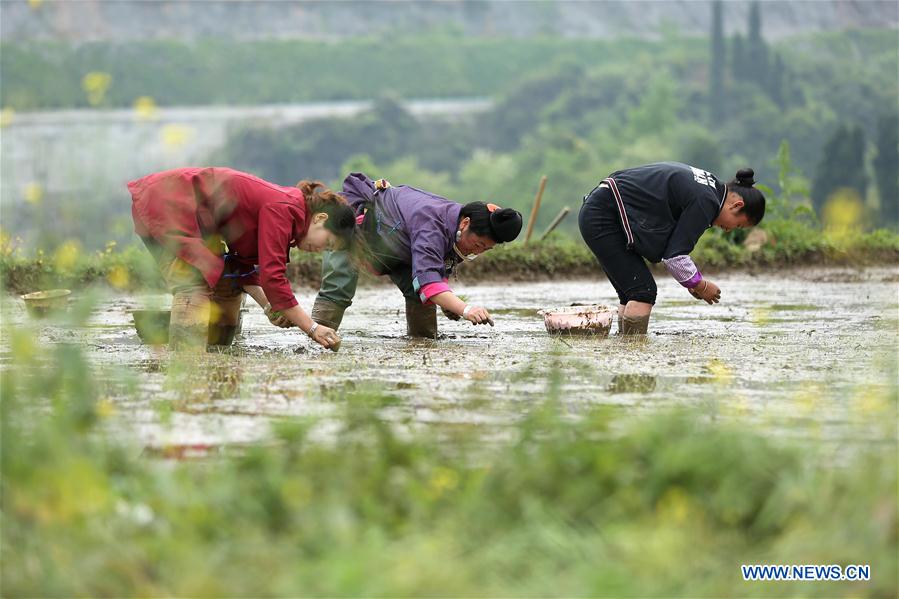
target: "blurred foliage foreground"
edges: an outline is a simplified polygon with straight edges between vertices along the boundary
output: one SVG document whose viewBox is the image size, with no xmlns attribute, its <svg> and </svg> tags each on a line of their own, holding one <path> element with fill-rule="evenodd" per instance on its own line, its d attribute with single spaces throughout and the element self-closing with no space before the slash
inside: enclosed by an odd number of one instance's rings
<svg viewBox="0 0 899 599">
<path fill-rule="evenodd" d="M 704 234 L 692 255 L 702 271 L 734 268 L 895 264 L 899 263 L 899 234 L 886 228 L 866 233 L 852 226 L 828 226 L 822 229 L 812 216 L 810 221 L 799 218 L 773 218 L 765 220 L 756 235 L 740 230 L 725 234 L 716 229 Z M 125 292 L 162 288 L 162 282 L 151 256 L 139 242 L 121 249 L 112 241 L 102 251 L 86 252 L 76 240 L 65 241 L 52 251 L 27 252 L 6 234 L 0 232 L 0 277 L 6 290 L 18 293 L 61 287 L 76 289 L 102 282 Z M 581 240 L 554 233 L 544 241 L 534 241 L 527 245 L 518 242 L 498 247 L 459 269 L 459 277 L 466 281 L 497 280 L 529 281 L 558 277 L 595 276 L 601 272 L 593 255 Z M 293 250 L 288 276 L 295 285 L 319 285 L 321 256 Z"/>
<path fill-rule="evenodd" d="M 314 433 L 316 419 L 284 419 L 275 425 L 272 442 L 201 459 L 178 461 L 151 457 L 111 434 L 116 401 L 135 399 L 127 374 L 112 376 L 90 364 L 77 345 L 40 346 L 26 326 L 4 331 L 6 352 L 2 381 L 2 596 L 216 596 L 629 595 L 897 596 L 897 448 L 863 444 L 833 463 L 813 440 L 800 447 L 767 439 L 735 423 L 714 423 L 697 413 L 659 413 L 635 418 L 600 409 L 586 409 L 573 417 L 559 405 L 558 382 L 548 381 L 547 400 L 488 442 L 477 425 L 402 427 L 379 418 L 379 410 L 397 400 L 374 390 L 334 391 L 332 400 L 339 408 L 325 439 Z M 744 583 L 739 570 L 742 563 L 871 565 L 870 582 Z M 895 414 L 895 388 L 882 401 Z M 168 367 L 169 384 L 178 385 L 174 363 Z"/>
</svg>

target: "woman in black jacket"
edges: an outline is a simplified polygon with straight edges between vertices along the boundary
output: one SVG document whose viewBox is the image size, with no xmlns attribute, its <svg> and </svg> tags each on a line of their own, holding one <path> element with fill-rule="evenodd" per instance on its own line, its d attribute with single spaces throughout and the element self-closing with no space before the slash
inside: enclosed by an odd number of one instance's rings
<svg viewBox="0 0 899 599">
<path fill-rule="evenodd" d="M 700 236 L 713 225 L 727 231 L 755 226 L 762 220 L 765 210 L 765 197 L 755 186 L 753 169 L 740 169 L 733 180 L 725 184 L 709 172 L 681 163 L 667 162 L 653 164 L 617 171 L 604 180 L 585 197 L 579 216 L 579 227 L 585 241 L 595 255 L 619 296 L 619 331 L 623 334 L 646 334 L 657 291 L 656 284 L 645 261 L 664 263 L 669 273 L 695 297 L 711 304 L 720 301 L 720 288 L 702 276 L 689 256 Z"/>
</svg>

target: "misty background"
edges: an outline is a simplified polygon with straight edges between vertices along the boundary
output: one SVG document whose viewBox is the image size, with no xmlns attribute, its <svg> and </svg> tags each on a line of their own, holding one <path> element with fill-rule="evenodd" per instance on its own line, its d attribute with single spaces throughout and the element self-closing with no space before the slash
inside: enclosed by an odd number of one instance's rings
<svg viewBox="0 0 899 599">
<path fill-rule="evenodd" d="M 772 193 L 818 212 L 838 190 L 854 198 L 865 227 L 892 226 L 899 222 L 899 36 L 899 6 L 895 2 L 859 1 L 801 2 L 264 2 L 57 2 L 21 0 L 0 2 L 0 228 L 26 247 L 53 247 L 71 238 L 90 249 L 133 240 L 127 180 L 175 166 L 224 165 L 248 171 L 286 186 L 311 177 L 336 186 L 351 169 L 432 190 L 460 202 L 481 200 L 528 210 L 541 175 L 549 178 L 538 227 L 544 226 L 564 205 L 576 209 L 582 196 L 612 170 L 658 160 L 686 161 L 728 178 L 741 166 L 752 166 Z M 574 218 L 562 225 L 561 235 L 575 235 Z"/>
</svg>

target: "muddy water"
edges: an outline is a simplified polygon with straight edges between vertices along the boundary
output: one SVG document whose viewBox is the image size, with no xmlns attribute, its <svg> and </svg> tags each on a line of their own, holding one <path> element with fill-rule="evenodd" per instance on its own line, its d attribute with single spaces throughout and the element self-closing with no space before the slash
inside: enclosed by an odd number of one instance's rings
<svg viewBox="0 0 899 599">
<path fill-rule="evenodd" d="M 470 301 L 493 309 L 495 329 L 440 319 L 441 341 L 407 340 L 401 295 L 390 286 L 362 289 L 344 321 L 342 350 L 337 354 L 315 347 L 300 331 L 273 328 L 258 307 L 251 306 L 244 319 L 244 333 L 229 352 L 173 362 L 165 349 L 141 345 L 133 329 L 129 310 L 167 301 L 166 297 L 110 297 L 82 328 L 42 325 L 39 332 L 47 342 L 77 341 L 83 344 L 100 372 L 129 371 L 137 391 L 116 393 L 114 384 L 108 392 L 114 430 L 137 438 L 142 447 L 204 447 L 265 441 L 273 421 L 288 415 L 330 415 L 347 401 L 346 391 L 382 390 L 393 399 L 380 409 L 385 418 L 413 426 L 434 424 L 480 426 L 486 435 L 495 434 L 555 389 L 573 416 L 592 403 L 640 414 L 675 406 L 695 406 L 714 419 L 737 419 L 770 435 L 823 438 L 838 446 L 855 443 L 895 445 L 897 333 L 899 326 L 899 268 L 864 270 L 809 270 L 760 275 L 734 274 L 715 277 L 722 289 L 722 304 L 711 306 L 696 301 L 672 281 L 660 280 L 659 298 L 646 342 L 637 343 L 613 336 L 606 339 L 548 337 L 538 309 L 577 302 L 618 303 L 605 280 L 522 284 L 456 286 Z M 297 294 L 304 307 L 310 307 L 315 293 L 303 289 Z M 14 321 L 27 319 L 19 305 L 5 312 Z M 187 386 L 171 384 L 174 371 L 179 371 Z M 9 362 L 8 346 L 3 342 L 3 365 Z"/>
</svg>

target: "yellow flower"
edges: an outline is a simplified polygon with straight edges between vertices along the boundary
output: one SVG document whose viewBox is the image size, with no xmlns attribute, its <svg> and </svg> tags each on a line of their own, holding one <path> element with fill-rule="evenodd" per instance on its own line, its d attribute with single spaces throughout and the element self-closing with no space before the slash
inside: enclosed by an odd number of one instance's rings
<svg viewBox="0 0 899 599">
<path fill-rule="evenodd" d="M 162 140 L 165 145 L 172 148 L 177 148 L 183 146 L 190 141 L 193 136 L 194 132 L 193 128 L 182 125 L 174 124 L 170 124 L 163 127 L 162 132 Z"/>
<path fill-rule="evenodd" d="M 15 117 L 15 110 L 10 107 L 4 107 L 0 113 L 0 128 L 5 127 L 11 124 Z"/>
<path fill-rule="evenodd" d="M 663 494 L 656 504 L 656 511 L 657 515 L 660 519 L 678 524 L 682 524 L 686 523 L 692 512 L 692 501 L 688 494 L 680 487 L 672 487 Z"/>
<path fill-rule="evenodd" d="M 145 121 L 154 120 L 158 117 L 158 109 L 154 99 L 148 96 L 141 96 L 135 100 L 133 106 L 137 119 Z"/>
<path fill-rule="evenodd" d="M 118 289 L 124 289 L 128 286 L 130 279 L 128 271 L 124 266 L 116 265 L 111 269 L 107 275 L 108 282 L 114 287 Z"/>
<path fill-rule="evenodd" d="M 220 307 L 215 302 L 210 302 L 208 305 L 208 317 L 204 320 L 208 320 L 208 322 L 217 323 L 223 313 Z"/>
<path fill-rule="evenodd" d="M 802 410 L 804 414 L 812 414 L 819 410 L 821 406 L 821 401 L 824 396 L 825 389 L 820 385 L 815 383 L 811 383 L 803 386 L 802 390 L 798 392 L 795 402 L 798 408 Z"/>
<path fill-rule="evenodd" d="M 32 205 L 37 205 L 42 202 L 44 193 L 43 188 L 38 182 L 31 182 L 26 185 L 24 190 L 25 200 Z"/>
<path fill-rule="evenodd" d="M 757 326 L 765 326 L 771 321 L 771 309 L 766 306 L 760 306 L 752 309 L 750 316 L 753 323 Z"/>
<path fill-rule="evenodd" d="M 38 349 L 36 345 L 35 339 L 24 330 L 12 330 L 11 347 L 13 357 L 23 363 L 27 363 L 34 359 L 37 354 Z"/>
<path fill-rule="evenodd" d="M 428 494 L 432 499 L 436 499 L 443 495 L 446 491 L 452 490 L 457 487 L 459 479 L 457 472 L 448 468 L 438 467 L 429 481 L 428 488 Z"/>
<path fill-rule="evenodd" d="M 90 106 L 97 106 L 103 103 L 111 83 L 112 77 L 109 73 L 94 71 L 86 74 L 82 79 L 82 87 L 87 95 Z"/>
<path fill-rule="evenodd" d="M 707 371 L 714 377 L 716 383 L 723 384 L 729 384 L 733 378 L 733 372 L 724 362 L 718 359 L 711 359 L 706 366 Z"/>
<path fill-rule="evenodd" d="M 861 388 L 855 392 L 852 404 L 853 409 L 860 415 L 871 417 L 875 417 L 885 414 L 889 409 L 889 404 L 884 392 L 875 388 Z"/>
<path fill-rule="evenodd" d="M 825 205 L 823 210 L 822 219 L 826 232 L 838 241 L 843 238 L 860 229 L 862 223 L 863 207 L 862 199 L 856 191 L 845 188 L 841 188 L 834 192 Z"/>
<path fill-rule="evenodd" d="M 77 261 L 81 250 L 80 245 L 76 240 L 69 240 L 58 247 L 54 255 L 54 259 L 56 266 L 59 271 L 65 271 L 72 268 Z"/>
<path fill-rule="evenodd" d="M 97 404 L 97 414 L 102 418 L 107 418 L 115 414 L 116 410 L 114 403 L 108 399 L 101 399 Z"/>
</svg>

